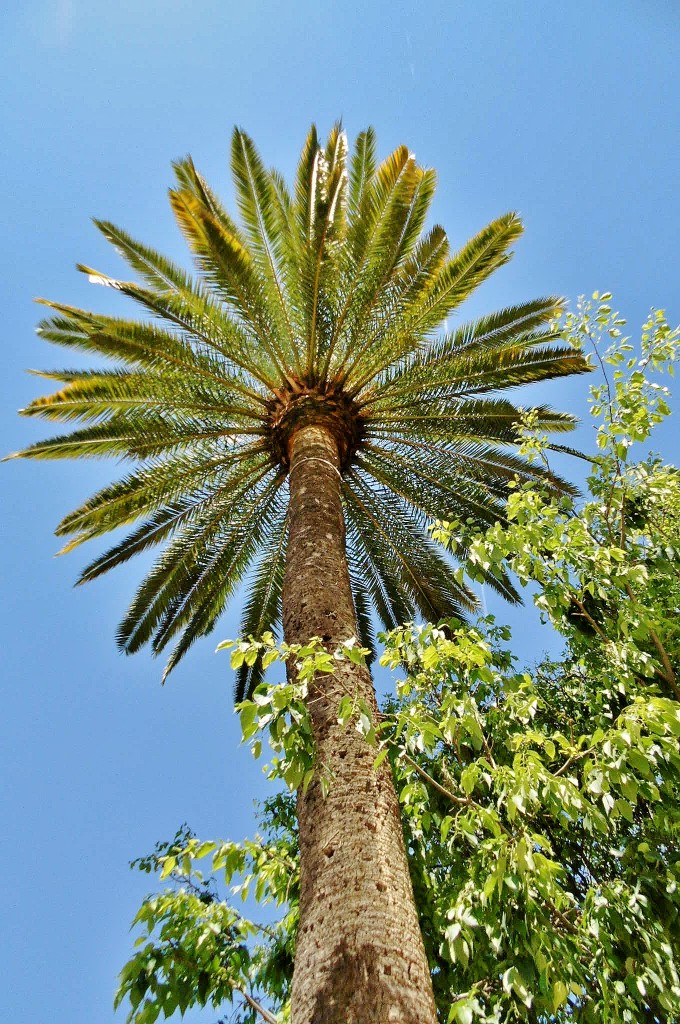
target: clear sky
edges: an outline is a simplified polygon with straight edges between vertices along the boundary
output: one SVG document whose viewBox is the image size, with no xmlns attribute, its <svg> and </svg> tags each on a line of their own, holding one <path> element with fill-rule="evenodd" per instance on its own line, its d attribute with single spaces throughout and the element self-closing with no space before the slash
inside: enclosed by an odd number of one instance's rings
<svg viewBox="0 0 680 1024">
<path fill-rule="evenodd" d="M 190 151 L 209 181 L 230 200 L 227 160 L 229 132 L 238 123 L 254 137 L 267 162 L 290 174 L 311 120 L 324 132 L 340 115 L 350 135 L 373 123 L 383 154 L 403 142 L 440 175 L 434 214 L 458 244 L 508 208 L 520 211 L 527 227 L 514 261 L 481 291 L 467 315 L 544 294 L 610 289 L 631 321 L 638 324 L 650 305 L 665 306 L 673 322 L 680 319 L 678 232 L 680 205 L 680 6 L 676 0 L 420 0 L 365 0 L 361 3 L 255 0 L 4 0 L 0 17 L 0 196 L 0 285 L 3 295 L 2 451 L 13 450 L 50 431 L 47 425 L 17 419 L 15 411 L 43 389 L 23 368 L 62 366 L 74 361 L 34 336 L 37 294 L 84 307 L 114 310 L 116 296 L 91 286 L 73 269 L 77 260 L 117 274 L 121 265 L 88 221 L 92 215 L 112 220 L 177 259 L 187 260 L 165 198 L 171 160 Z M 131 947 L 127 928 L 149 880 L 131 875 L 126 864 L 187 820 L 202 836 L 239 838 L 252 829 L 252 799 L 263 792 L 260 770 L 237 744 L 227 656 L 212 654 L 217 640 L 235 634 L 237 618 L 228 614 L 214 636 L 197 645 L 162 690 L 159 664 L 143 654 L 126 659 L 115 651 L 114 630 L 140 576 L 139 564 L 84 589 L 71 584 L 92 550 L 57 559 L 53 528 L 63 515 L 116 472 L 112 464 L 13 463 L 0 467 L 3 500 L 2 557 L 4 571 L 1 843 L 5 877 L 0 900 L 3 988 L 0 1018 L 31 1024 L 99 1024 L 111 1021 L 114 978 Z M 545 399 L 584 415 L 587 382 L 583 378 L 546 389 Z M 677 460 L 674 421 L 663 434 L 666 457 Z"/>
</svg>

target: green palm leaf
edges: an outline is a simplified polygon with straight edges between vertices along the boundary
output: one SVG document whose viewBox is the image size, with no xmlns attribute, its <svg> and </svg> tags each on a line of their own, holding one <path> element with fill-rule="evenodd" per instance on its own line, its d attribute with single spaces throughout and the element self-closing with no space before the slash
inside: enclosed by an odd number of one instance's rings
<svg viewBox="0 0 680 1024">
<path fill-rule="evenodd" d="M 363 545 L 372 555 L 374 563 L 382 576 L 394 579 L 409 609 L 411 618 L 419 614 L 432 622 L 460 614 L 475 607 L 476 601 L 474 595 L 455 579 L 452 569 L 438 549 L 425 535 L 423 519 L 388 489 L 377 486 L 357 470 L 351 470 L 346 477 L 343 492 L 346 504 L 348 518 L 352 520 Z"/>
<path fill-rule="evenodd" d="M 219 491 L 240 487 L 244 480 L 251 484 L 253 472 L 264 470 L 269 463 L 266 445 L 261 441 L 231 445 L 227 451 L 217 455 L 210 444 L 193 445 L 189 451 L 178 451 L 169 456 L 147 460 L 144 465 L 126 477 L 102 489 L 62 520 L 55 531 L 58 536 L 76 535 L 63 550 L 69 550 L 83 542 L 134 522 L 142 516 L 154 514 L 196 492 L 199 500 L 203 501 Z"/>
<path fill-rule="evenodd" d="M 266 526 L 266 518 L 276 501 L 282 478 L 278 475 L 256 473 L 250 486 L 224 493 L 205 502 L 195 501 L 192 508 L 181 507 L 182 529 L 166 548 L 140 588 L 119 628 L 118 643 L 128 654 L 137 650 L 153 636 L 153 649 L 157 653 L 198 614 L 203 615 L 207 608 L 218 609 L 210 621 L 215 621 L 256 552 Z M 132 552 L 126 550 L 117 555 L 118 561 L 127 560 Z M 177 522 L 175 518 L 171 532 L 177 532 Z"/>
<path fill-rule="evenodd" d="M 281 616 L 282 594 L 285 565 L 288 522 L 288 511 L 285 505 L 271 524 L 267 539 L 262 548 L 262 553 L 247 580 L 247 592 L 241 622 L 241 635 L 259 637 L 269 630 L 275 635 Z M 243 664 L 236 674 L 234 697 L 237 702 L 246 699 L 263 679 L 263 673 L 261 657 L 252 665 Z"/>
<path fill-rule="evenodd" d="M 278 254 L 281 249 L 282 224 L 273 201 L 273 186 L 270 178 L 251 139 L 241 129 L 235 129 L 232 138 L 231 163 L 239 210 L 247 232 L 250 250 L 255 258 L 267 292 L 267 301 L 275 316 L 279 335 L 284 340 L 287 359 L 299 367 L 295 332 L 284 289 L 283 277 L 279 268 Z"/>
<path fill-rule="evenodd" d="M 478 287 L 496 270 L 505 264 L 511 258 L 510 247 L 521 235 L 524 229 L 516 213 L 509 213 L 494 221 L 481 231 L 460 250 L 441 271 L 426 301 L 416 310 L 410 327 L 424 333 L 437 327 Z"/>
<path fill-rule="evenodd" d="M 360 221 L 364 212 L 364 202 L 367 191 L 375 175 L 376 163 L 376 138 L 374 129 L 370 127 L 358 135 L 354 151 L 349 166 L 349 187 L 347 209 L 348 217 L 355 223 Z"/>
</svg>

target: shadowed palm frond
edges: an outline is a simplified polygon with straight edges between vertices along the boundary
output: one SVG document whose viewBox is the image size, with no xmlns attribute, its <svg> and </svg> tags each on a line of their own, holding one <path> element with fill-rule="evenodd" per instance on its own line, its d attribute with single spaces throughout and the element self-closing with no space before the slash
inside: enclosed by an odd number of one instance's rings
<svg viewBox="0 0 680 1024">
<path fill-rule="evenodd" d="M 362 646 L 368 649 L 369 653 L 367 660 L 370 665 L 376 654 L 376 641 L 371 612 L 372 606 L 369 590 L 361 573 L 359 563 L 354 557 L 351 547 L 348 556 L 348 566 L 354 601 L 358 632 L 358 638 Z"/>
<path fill-rule="evenodd" d="M 193 621 L 201 619 L 203 632 L 215 621 L 267 534 L 270 518 L 281 499 L 278 493 L 283 477 L 269 473 L 248 487 L 244 484 L 238 492 L 233 490 L 210 501 L 198 513 L 193 509 L 175 538 L 167 546 L 142 585 L 118 631 L 118 642 L 122 649 L 131 653 L 153 638 L 152 645 L 156 653 L 163 649 L 171 638 Z M 130 557 L 126 550 L 120 557 Z"/>
<path fill-rule="evenodd" d="M 240 626 L 241 636 L 258 638 L 268 631 L 275 635 L 281 618 L 282 594 L 285 565 L 288 522 L 288 510 L 284 505 L 271 527 L 257 563 L 247 579 L 247 592 Z M 234 697 L 237 702 L 246 699 L 263 679 L 262 661 L 259 657 L 253 665 L 243 664 L 236 674 Z"/>
<path fill-rule="evenodd" d="M 353 468 L 346 476 L 343 489 L 347 518 L 352 521 L 360 544 L 369 552 L 376 570 L 383 578 L 395 581 L 401 596 L 401 604 L 409 609 L 408 619 L 423 615 L 429 622 L 460 615 L 476 607 L 476 598 L 465 586 L 456 580 L 451 566 L 425 533 L 423 517 L 388 489 L 377 485 L 371 478 Z"/>
<path fill-rule="evenodd" d="M 145 515 L 155 514 L 196 492 L 195 502 L 204 503 L 223 492 L 252 484 L 254 473 L 263 472 L 270 464 L 265 442 L 237 443 L 221 454 L 216 454 L 212 444 L 195 445 L 188 451 L 178 451 L 169 456 L 149 460 L 141 467 L 121 480 L 102 489 L 61 521 L 56 530 L 57 536 L 76 535 L 63 550 L 69 550 L 85 541 L 125 526 Z"/>
</svg>

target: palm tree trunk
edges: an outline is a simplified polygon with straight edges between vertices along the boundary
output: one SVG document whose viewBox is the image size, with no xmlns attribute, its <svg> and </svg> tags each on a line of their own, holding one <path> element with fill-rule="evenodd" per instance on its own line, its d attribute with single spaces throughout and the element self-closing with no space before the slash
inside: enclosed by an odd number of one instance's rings
<svg viewBox="0 0 680 1024">
<path fill-rule="evenodd" d="M 309 703 L 320 770 L 331 772 L 330 790 L 324 799 L 317 774 L 306 793 L 298 792 L 301 865 L 300 921 L 292 989 L 292 1024 L 434 1024 L 436 1017 L 431 981 L 414 903 L 403 841 L 398 803 L 388 762 L 373 770 L 375 752 L 353 726 L 340 727 L 337 722 L 337 705 L 343 693 L 357 694 L 378 710 L 369 670 L 343 660 L 333 675 L 320 676 Z M 287 642 L 300 644 L 316 634 L 330 650 L 358 632 L 345 553 L 338 444 L 328 428 L 310 424 L 297 430 L 291 443 L 289 540 L 283 598 L 284 635 Z"/>
</svg>

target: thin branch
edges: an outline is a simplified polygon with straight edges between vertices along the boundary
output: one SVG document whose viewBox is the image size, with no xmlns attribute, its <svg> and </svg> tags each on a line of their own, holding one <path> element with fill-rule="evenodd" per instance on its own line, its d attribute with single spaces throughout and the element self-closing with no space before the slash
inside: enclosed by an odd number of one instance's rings
<svg viewBox="0 0 680 1024">
<path fill-rule="evenodd" d="M 544 896 L 544 901 L 546 905 L 555 919 L 560 922 L 565 929 L 572 934 L 578 934 L 579 930 L 565 915 L 565 914 L 559 911 L 552 901 L 548 898 Z"/>
<path fill-rule="evenodd" d="M 573 602 L 579 609 L 581 617 L 585 618 L 589 623 L 593 629 L 605 644 L 611 643 L 611 641 L 606 635 L 599 625 L 587 611 L 582 601 L 572 592 L 569 596 Z"/>
<path fill-rule="evenodd" d="M 678 686 L 676 673 L 673 668 L 666 650 L 655 631 L 650 628 L 649 633 L 651 639 L 662 661 L 664 668 L 664 673 L 657 669 L 657 673 L 666 681 L 673 691 L 677 700 L 680 700 L 680 686 Z"/>
<path fill-rule="evenodd" d="M 597 748 L 596 745 L 569 757 L 560 769 L 553 773 L 555 777 L 562 775 L 572 764 L 581 759 L 594 752 Z"/>
<path fill-rule="evenodd" d="M 464 798 L 454 794 L 440 784 L 428 773 L 409 755 L 400 750 L 401 755 L 414 769 L 420 776 L 451 802 L 465 806 L 473 805 L 473 801 L 468 797 Z"/>
<path fill-rule="evenodd" d="M 470 797 L 460 797 L 453 793 L 449 790 L 442 786 L 431 776 L 409 755 L 402 751 L 401 755 L 418 774 L 451 802 L 463 806 L 473 807 L 478 810 L 485 812 L 487 810 Z M 498 826 L 506 835 L 511 836 L 512 834 L 508 828 L 498 819 L 496 819 Z"/>
<path fill-rule="evenodd" d="M 249 1006 L 258 1013 L 267 1024 L 278 1024 L 277 1017 L 272 1014 L 268 1011 L 244 989 L 234 984 L 234 991 L 238 992 Z"/>
<path fill-rule="evenodd" d="M 677 682 L 677 677 L 667 652 L 657 633 L 653 628 L 649 627 L 649 636 L 661 659 L 663 667 L 663 671 L 656 667 L 654 672 L 669 685 L 675 695 L 676 700 L 680 700 L 680 687 Z M 630 585 L 626 583 L 625 588 L 630 600 L 637 603 L 635 596 Z"/>
</svg>

